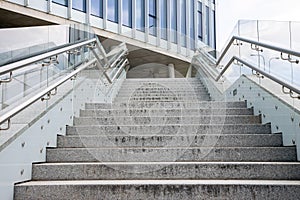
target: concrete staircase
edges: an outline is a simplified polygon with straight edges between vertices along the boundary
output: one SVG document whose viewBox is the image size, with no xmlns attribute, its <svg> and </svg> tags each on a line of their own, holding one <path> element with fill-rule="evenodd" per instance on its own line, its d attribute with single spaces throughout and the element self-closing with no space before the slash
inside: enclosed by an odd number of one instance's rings
<svg viewBox="0 0 300 200">
<path fill-rule="evenodd" d="M 196 79 L 129 79 L 124 82 L 114 104 L 87 103 L 85 110 L 81 111 L 80 117 L 74 119 L 74 126 L 67 127 L 67 136 L 59 136 L 57 142 L 58 148 L 47 149 L 47 162 L 33 164 L 32 175 L 32 181 L 15 185 L 15 199 L 195 199 L 300 199 L 300 163 L 296 161 L 296 151 L 294 147 L 283 147 L 281 134 L 271 134 L 270 124 L 261 125 L 260 116 L 253 116 L 253 109 L 247 109 L 245 102 L 220 102 L 210 101 L 210 97 L 203 85 Z"/>
</svg>

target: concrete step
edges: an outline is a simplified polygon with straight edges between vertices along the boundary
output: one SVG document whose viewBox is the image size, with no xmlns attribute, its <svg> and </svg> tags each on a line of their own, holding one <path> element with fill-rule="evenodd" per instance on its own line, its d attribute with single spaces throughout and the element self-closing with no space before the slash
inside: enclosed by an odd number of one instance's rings
<svg viewBox="0 0 300 200">
<path fill-rule="evenodd" d="M 213 161 L 236 162 L 240 162 L 244 161 L 255 162 L 263 161 L 268 162 L 274 162 L 279 161 L 284 162 L 296 161 L 296 151 L 295 147 L 192 147 L 186 146 L 188 147 L 177 147 L 163 148 L 145 147 L 127 148 L 123 147 L 105 148 L 67 148 L 47 149 L 47 162 L 163 162 L 186 161 Z"/>
<path fill-rule="evenodd" d="M 152 97 L 173 97 L 184 98 L 188 99 L 189 97 L 193 98 L 202 97 L 209 97 L 209 94 L 207 93 L 195 94 L 197 93 L 181 93 L 183 94 L 173 93 L 170 94 L 166 93 L 125 93 L 121 94 L 119 94 L 118 93 L 117 98 L 135 98 Z"/>
<path fill-rule="evenodd" d="M 183 116 L 190 115 L 194 116 L 201 115 L 253 115 L 253 109 L 249 109 L 245 108 L 235 109 L 232 108 L 228 109 L 110 109 L 88 110 L 81 110 L 80 112 L 80 116 L 83 117 L 98 117 L 103 116 L 101 117 L 112 116 Z"/>
<path fill-rule="evenodd" d="M 209 93 L 206 91 L 162 91 L 157 90 L 151 91 L 144 90 L 136 91 L 126 91 L 120 90 L 118 94 L 118 96 L 127 96 L 136 95 L 140 96 L 145 95 L 149 96 L 152 95 L 159 95 L 157 96 L 164 95 L 174 95 L 178 96 L 183 95 L 204 95 Z"/>
<path fill-rule="evenodd" d="M 103 103 L 86 103 L 85 105 L 85 109 L 110 109 L 131 108 L 155 108 L 159 109 L 164 108 L 179 108 L 181 109 L 186 108 L 190 109 L 194 108 L 198 109 L 199 108 L 212 108 L 216 109 L 223 108 L 246 108 L 246 102 L 242 101 L 243 102 L 227 102 L 207 101 L 198 102 L 160 102 L 154 103 L 148 102 L 130 103 L 132 102 L 126 103 L 115 103 L 111 104 Z"/>
<path fill-rule="evenodd" d="M 174 125 L 178 124 L 185 125 L 211 124 L 257 124 L 261 123 L 261 116 L 245 115 L 213 115 L 215 116 L 207 115 L 203 115 L 201 116 L 177 116 L 147 117 L 134 116 L 130 117 L 126 116 L 122 117 L 122 116 L 98 117 L 81 117 L 77 118 L 75 117 L 73 122 L 75 126 L 90 125 L 148 125 L 165 125 L 170 124 Z"/>
<path fill-rule="evenodd" d="M 206 95 L 204 96 L 181 96 L 183 97 L 177 96 L 137 96 L 121 97 L 117 97 L 115 100 L 115 102 L 129 102 L 134 101 L 132 102 L 139 101 L 161 102 L 168 101 L 172 102 L 181 101 L 207 101 L 211 100 L 210 96 Z"/>
<path fill-rule="evenodd" d="M 298 199 L 300 191 L 300 181 L 295 181 L 243 180 L 131 180 L 118 180 L 112 181 L 95 180 L 84 181 L 35 181 L 19 184 L 15 188 L 14 200 L 23 199 L 74 199 L 78 200 L 95 199 L 145 199 L 149 200 L 164 199 L 175 199 L 188 200 L 195 199 L 199 200 L 216 199 L 229 199 L 233 200 L 250 199 Z"/>
<path fill-rule="evenodd" d="M 207 89 L 203 86 L 194 87 L 186 86 L 179 86 L 175 87 L 170 86 L 158 87 L 153 87 L 147 86 L 149 87 L 143 86 L 144 87 L 134 86 L 128 87 L 130 86 L 122 86 L 120 89 L 120 91 L 125 92 L 162 92 L 174 92 L 172 93 L 181 92 L 185 92 L 183 91 L 190 92 L 207 92 Z"/>
<path fill-rule="evenodd" d="M 129 125 L 117 126 L 111 125 L 103 126 L 105 125 L 71 126 L 67 126 L 67 135 L 127 135 L 129 134 L 134 136 L 137 135 L 151 136 L 170 135 L 188 135 L 211 134 L 267 134 L 271 133 L 271 125 L 269 124 L 264 125 L 258 124 L 211 124 L 203 125 L 200 124 L 196 125 L 163 125 L 159 126 L 145 125 L 141 126 L 133 125 Z"/>
<path fill-rule="evenodd" d="M 33 164 L 32 179 L 36 181 L 63 180 L 144 180 L 161 180 L 165 179 L 170 180 L 174 180 L 178 179 L 183 180 L 211 179 L 212 180 L 221 179 L 258 180 L 300 180 L 300 162 L 234 162 L 145 162 L 139 163 L 135 162 L 113 163 L 53 163 Z"/>
<path fill-rule="evenodd" d="M 175 135 L 155 136 L 134 135 L 136 136 L 127 135 L 111 136 L 107 135 L 99 136 L 88 136 L 84 135 L 70 136 L 58 136 L 57 147 L 74 148 L 82 148 L 87 147 L 91 148 L 110 147 L 116 147 L 114 146 L 123 147 L 166 147 L 177 146 L 181 144 L 188 144 L 192 147 L 204 147 L 211 146 L 212 142 L 215 147 L 265 147 L 269 146 L 271 147 L 282 146 L 282 138 L 281 134 L 244 134 L 236 135 L 230 134 L 232 135 L 209 135 L 183 136 Z"/>
</svg>

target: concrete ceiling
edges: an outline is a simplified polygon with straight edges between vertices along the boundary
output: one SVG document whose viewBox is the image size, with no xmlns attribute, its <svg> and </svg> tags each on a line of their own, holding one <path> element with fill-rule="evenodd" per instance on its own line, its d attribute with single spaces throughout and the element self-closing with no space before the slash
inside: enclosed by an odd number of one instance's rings
<svg viewBox="0 0 300 200">
<path fill-rule="evenodd" d="M 26 16 L 27 15 L 24 15 L 9 11 L 2 9 L 0 9 L 0 28 L 4 28 L 23 27 L 34 26 L 51 25 L 52 23 L 38 19 Z"/>
</svg>

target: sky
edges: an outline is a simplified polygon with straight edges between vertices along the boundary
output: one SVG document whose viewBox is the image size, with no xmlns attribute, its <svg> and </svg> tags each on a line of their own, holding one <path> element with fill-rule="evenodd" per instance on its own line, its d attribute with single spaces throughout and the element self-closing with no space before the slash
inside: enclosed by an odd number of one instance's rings
<svg viewBox="0 0 300 200">
<path fill-rule="evenodd" d="M 217 37 L 217 49 L 221 51 L 234 27 L 239 19 L 250 20 L 265 20 L 288 21 L 300 21 L 300 0 L 217 0 Z"/>
</svg>

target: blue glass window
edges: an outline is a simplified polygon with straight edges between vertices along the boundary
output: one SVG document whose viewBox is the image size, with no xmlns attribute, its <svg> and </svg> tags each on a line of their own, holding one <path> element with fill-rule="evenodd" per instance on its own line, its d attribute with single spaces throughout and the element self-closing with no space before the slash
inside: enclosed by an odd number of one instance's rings
<svg viewBox="0 0 300 200">
<path fill-rule="evenodd" d="M 122 0 L 122 24 L 129 27 L 132 27 L 132 0 Z"/>
<path fill-rule="evenodd" d="M 195 24 L 194 10 L 195 6 L 194 5 L 194 0 L 190 0 L 190 25 L 189 24 L 190 32 L 190 47 L 191 49 L 195 49 L 195 33 L 194 22 Z"/>
<path fill-rule="evenodd" d="M 68 6 L 68 0 L 52 0 L 52 2 L 56 3 L 61 5 Z"/>
<path fill-rule="evenodd" d="M 136 0 L 136 26 L 137 30 L 144 31 L 145 31 L 145 1 L 143 0 Z"/>
<path fill-rule="evenodd" d="M 108 0 L 107 3 L 107 19 L 110 21 L 118 23 L 118 0 Z"/>
<path fill-rule="evenodd" d="M 210 36 L 211 38 L 210 33 L 210 25 L 209 10 L 210 12 L 209 7 L 206 6 L 206 30 L 207 40 L 207 44 L 210 45 Z"/>
<path fill-rule="evenodd" d="M 149 0 L 149 33 L 152 35 L 156 35 L 156 28 L 157 26 L 156 21 L 157 17 L 156 10 L 156 0 Z"/>
<path fill-rule="evenodd" d="M 103 0 L 91 0 L 91 14 L 95 16 L 97 16 L 101 18 L 103 18 Z"/>
<path fill-rule="evenodd" d="M 86 0 L 73 0 L 72 3 L 72 7 L 73 9 L 81 11 L 86 12 Z"/>
<path fill-rule="evenodd" d="M 171 42 L 177 43 L 177 0 L 171 0 Z"/>
<path fill-rule="evenodd" d="M 167 0 L 160 0 L 160 8 L 161 14 L 160 12 L 161 17 L 160 21 L 161 29 L 161 38 L 163 39 L 167 39 Z"/>
<path fill-rule="evenodd" d="M 185 0 L 181 0 L 180 6 L 181 12 L 181 44 L 182 46 L 186 47 L 186 2 Z"/>
<path fill-rule="evenodd" d="M 203 41 L 203 24 L 202 19 L 203 21 L 202 14 L 202 3 L 200 2 L 198 2 L 198 39 L 202 41 Z"/>
</svg>

